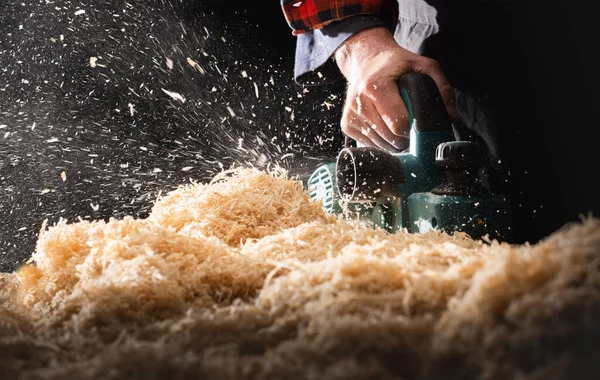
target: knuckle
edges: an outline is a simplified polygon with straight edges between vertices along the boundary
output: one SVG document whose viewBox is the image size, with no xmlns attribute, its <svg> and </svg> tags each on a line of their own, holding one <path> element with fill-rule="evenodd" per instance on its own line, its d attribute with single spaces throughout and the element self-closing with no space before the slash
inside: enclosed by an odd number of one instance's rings
<svg viewBox="0 0 600 380">
<path fill-rule="evenodd" d="M 363 90 L 363 94 L 365 98 L 371 101 L 378 102 L 383 95 L 384 95 L 386 90 L 389 91 L 382 83 L 373 80 L 365 85 Z"/>
<path fill-rule="evenodd" d="M 367 89 L 371 88 L 377 84 L 376 82 L 377 82 L 376 78 L 372 77 L 366 77 L 362 82 L 362 87 L 363 89 Z"/>
<path fill-rule="evenodd" d="M 368 77 L 362 80 L 360 86 L 360 93 L 368 96 L 373 94 L 377 92 L 378 86 L 378 82 L 377 78 L 372 77 Z"/>
</svg>

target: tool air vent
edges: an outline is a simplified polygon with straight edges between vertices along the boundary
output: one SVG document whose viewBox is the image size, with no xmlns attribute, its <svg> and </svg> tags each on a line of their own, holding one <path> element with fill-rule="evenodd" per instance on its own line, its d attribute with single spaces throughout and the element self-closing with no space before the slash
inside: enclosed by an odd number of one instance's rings
<svg viewBox="0 0 600 380">
<path fill-rule="evenodd" d="M 319 168 L 313 173 L 308 182 L 308 194 L 313 199 L 321 202 L 326 211 L 330 213 L 334 211 L 335 201 L 335 188 L 334 175 L 331 171 L 329 166 L 327 165 Z"/>
</svg>

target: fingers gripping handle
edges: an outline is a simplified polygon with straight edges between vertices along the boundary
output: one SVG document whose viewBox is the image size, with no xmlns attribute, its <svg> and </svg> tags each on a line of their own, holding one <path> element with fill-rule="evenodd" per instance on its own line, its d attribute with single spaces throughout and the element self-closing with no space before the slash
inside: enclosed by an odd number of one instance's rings
<svg viewBox="0 0 600 380">
<path fill-rule="evenodd" d="M 402 98 L 407 108 L 409 115 L 409 121 L 412 128 L 414 119 L 416 120 L 415 127 L 418 132 L 440 132 L 452 130 L 451 122 L 441 95 L 434 80 L 428 75 L 421 73 L 406 73 L 399 78 L 397 84 Z"/>
<path fill-rule="evenodd" d="M 434 80 L 428 74 L 410 72 L 403 75 L 398 79 L 397 83 L 400 94 L 405 104 L 409 114 L 409 126 L 413 127 L 413 121 L 416 120 L 415 129 L 419 132 L 439 132 L 452 131 L 451 121 L 442 97 Z M 345 143 L 345 147 L 357 146 L 351 138 L 346 138 Z"/>
</svg>

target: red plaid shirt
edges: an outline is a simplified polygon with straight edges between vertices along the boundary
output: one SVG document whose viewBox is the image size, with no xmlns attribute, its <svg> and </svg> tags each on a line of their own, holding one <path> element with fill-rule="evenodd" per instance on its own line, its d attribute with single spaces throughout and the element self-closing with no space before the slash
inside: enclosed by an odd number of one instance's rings
<svg viewBox="0 0 600 380">
<path fill-rule="evenodd" d="M 397 0 L 281 0 L 281 5 L 287 21 L 293 31 L 293 35 L 298 35 L 314 29 L 319 29 L 332 22 L 341 20 L 348 17 L 360 14 L 372 14 L 377 16 L 389 24 L 394 25 L 398 16 L 398 4 Z"/>
</svg>

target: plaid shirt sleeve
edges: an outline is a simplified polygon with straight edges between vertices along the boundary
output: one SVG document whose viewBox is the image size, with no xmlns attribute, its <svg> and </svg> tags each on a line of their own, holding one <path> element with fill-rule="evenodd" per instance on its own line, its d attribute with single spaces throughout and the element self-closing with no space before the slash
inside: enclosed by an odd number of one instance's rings
<svg viewBox="0 0 600 380">
<path fill-rule="evenodd" d="M 281 5 L 287 21 L 292 30 L 294 35 L 299 35 L 315 29 L 320 29 L 332 22 L 342 20 L 348 17 L 363 14 L 369 14 L 378 16 L 385 22 L 394 25 L 398 17 L 398 5 L 397 0 L 280 0 Z"/>
</svg>

